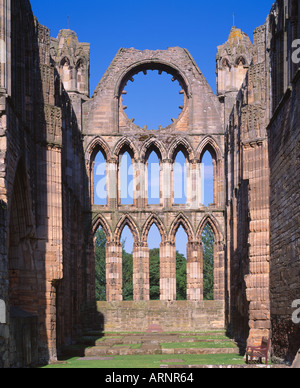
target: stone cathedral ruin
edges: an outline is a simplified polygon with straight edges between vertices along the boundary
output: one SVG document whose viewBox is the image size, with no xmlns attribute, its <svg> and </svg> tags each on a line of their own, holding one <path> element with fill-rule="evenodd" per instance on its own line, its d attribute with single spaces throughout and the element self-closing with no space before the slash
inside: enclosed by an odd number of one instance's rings
<svg viewBox="0 0 300 388">
<path fill-rule="evenodd" d="M 300 38 L 299 5 L 298 0 L 276 0 L 264 24 L 255 30 L 253 43 L 240 29 L 232 27 L 227 42 L 217 48 L 217 96 L 211 89 L 188 50 L 176 47 L 156 51 L 128 49 L 119 50 L 91 97 L 89 89 L 89 66 L 90 44 L 80 42 L 75 32 L 63 29 L 56 38 L 51 38 L 49 29 L 39 24 L 33 15 L 29 0 L 0 0 L 0 309 L 0 367 L 27 366 L 53 361 L 62 347 L 71 343 L 85 328 L 101 319 L 102 330 L 144 331 L 155 323 L 165 330 L 188 331 L 223 327 L 241 344 L 260 342 L 262 336 L 271 335 L 274 355 L 292 361 L 300 347 L 300 326 L 292 317 L 300 295 L 300 196 L 299 191 L 300 151 L 300 99 L 299 63 L 295 43 Z M 139 127 L 127 117 L 123 99 L 125 87 L 138 74 L 152 70 L 169 74 L 180 84 L 183 101 L 180 115 L 167 127 L 154 131 Z M 160 253 L 160 301 L 151 301 L 149 294 L 149 250 L 147 239 L 151 225 L 156 225 L 161 235 Z M 214 301 L 203 301 L 203 251 L 201 236 L 207 224 L 214 233 Z M 133 302 L 124 302 L 122 296 L 122 253 L 121 234 L 126 226 L 133 234 Z M 95 301 L 95 267 L 94 236 L 100 226 L 106 235 L 106 302 Z M 176 255 L 175 236 L 181 226 L 187 234 L 187 301 L 176 301 Z M 149 155 L 154 151 L 160 160 L 160 204 L 149 204 L 147 200 L 147 166 Z M 105 205 L 96 205 L 93 199 L 95 158 L 100 151 L 105 157 L 107 176 L 107 200 Z M 179 205 L 174 203 L 174 161 L 179 151 L 183 153 L 187 167 L 187 202 Z M 120 161 L 125 152 L 129 154 L 133 168 L 133 204 L 125 205 L 120 202 Z M 213 161 L 214 189 L 213 203 L 205 207 L 201 201 L 201 165 L 203 156 L 208 150 Z"/>
</svg>

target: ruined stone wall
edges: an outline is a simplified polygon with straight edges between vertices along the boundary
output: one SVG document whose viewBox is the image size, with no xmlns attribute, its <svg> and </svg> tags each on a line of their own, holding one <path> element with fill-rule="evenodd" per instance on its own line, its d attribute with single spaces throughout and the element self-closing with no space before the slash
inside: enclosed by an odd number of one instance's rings
<svg viewBox="0 0 300 388">
<path fill-rule="evenodd" d="M 2 48 L 4 51 L 1 56 L 0 67 L 0 289 L 1 309 L 3 310 L 1 313 L 2 318 L 0 322 L 0 367 L 7 366 L 8 364 L 8 350 L 9 328 L 7 324 L 8 306 L 8 296 L 7 283 L 8 273 L 7 244 L 7 227 L 8 223 L 7 218 L 7 194 L 5 176 L 6 178 L 6 169 L 5 165 L 7 141 L 6 132 L 7 125 L 6 104 L 5 93 L 10 92 L 10 75 L 7 64 L 10 57 L 10 16 L 7 23 L 7 1 L 0 1 L 0 36 Z"/>
<path fill-rule="evenodd" d="M 172 302 L 160 301 L 142 302 L 97 302 L 97 308 L 99 315 L 97 320 L 102 321 L 102 328 L 106 331 L 118 332 L 122 331 L 135 332 L 146 332 L 151 325 L 157 325 L 165 332 L 187 332 L 192 331 L 199 332 L 207 330 L 224 330 L 225 324 L 224 301 L 204 301 L 200 302 L 174 301 Z"/>
<path fill-rule="evenodd" d="M 295 309 L 291 309 L 293 302 L 300 299 L 300 260 L 300 233 L 299 226 L 300 222 L 299 215 L 300 199 L 299 190 L 300 128 L 299 117 L 300 89 L 299 72 L 292 85 L 292 90 L 288 90 L 284 101 L 274 117 L 269 127 L 271 190 L 271 252 L 270 275 L 271 311 L 272 320 L 273 344 L 276 355 L 285 358 L 292 360 L 300 347 L 300 326 L 292 322 L 292 315 Z"/>
<path fill-rule="evenodd" d="M 81 263 L 77 265 L 77 272 L 73 271 L 71 242 L 77 241 L 79 246 L 73 248 L 81 258 L 83 239 L 78 236 L 83 234 L 80 222 L 84 193 L 84 161 L 81 143 L 81 137 L 69 96 L 65 92 L 50 56 L 50 31 L 34 19 L 29 1 L 12 0 L 1 2 L 1 36 L 6 44 L 7 62 L 1 64 L 1 117 L 0 150 L 1 240 L 0 299 L 6 303 L 6 322 L 0 324 L 0 366 L 26 366 L 56 359 L 57 349 L 57 321 L 64 330 L 63 342 L 72 335 L 72 325 L 62 326 L 57 317 L 57 312 L 63 311 L 75 321 L 79 321 L 80 307 L 76 308 L 72 297 L 63 300 L 57 311 L 57 289 L 64 279 L 72 291 L 81 286 L 79 279 L 83 279 Z M 75 202 L 78 206 L 76 225 L 78 229 L 70 228 L 70 213 L 73 218 Z M 82 301 L 84 295 L 79 295 L 78 304 Z"/>
<path fill-rule="evenodd" d="M 43 278 L 44 270 L 44 264 L 40 257 L 44 254 L 44 242 L 36 222 L 43 205 L 39 207 L 35 206 L 37 195 L 37 173 L 38 167 L 33 156 L 37 153 L 36 144 L 37 133 L 43 134 L 43 112 L 39 109 L 32 109 L 36 104 L 37 108 L 43 100 L 41 79 L 39 69 L 39 57 L 38 40 L 33 17 L 29 3 L 16 0 L 1 2 L 1 15 L 3 23 L 0 28 L 5 29 L 6 35 L 2 33 L 5 41 L 6 59 L 1 68 L 2 87 L 1 92 L 1 188 L 2 224 L 5 229 L 1 233 L 1 251 L 2 255 L 1 266 L 1 298 L 6 302 L 6 322 L 1 326 L 0 345 L 3 351 L 0 355 L 0 366 L 20 366 L 29 364 L 37 361 L 36 353 L 38 348 L 42 359 L 48 351 L 42 340 L 46 335 L 44 315 L 45 287 Z M 39 341 L 34 341 L 28 330 L 16 335 L 17 319 L 22 319 L 24 323 L 33 319 L 40 313 L 40 334 Z M 22 346 L 25 342 L 34 351 L 23 360 L 20 354 L 22 350 Z M 40 277 L 36 270 L 37 266 L 40 270 Z M 45 179 L 40 180 L 41 185 Z M 39 155 L 44 155 L 42 150 Z"/>
<path fill-rule="evenodd" d="M 253 59 L 230 116 L 226 140 L 227 154 L 226 174 L 227 180 L 227 247 L 229 292 L 228 326 L 237 338 L 251 342 L 259 341 L 263 335 L 271 334 L 275 355 L 290 360 L 294 357 L 299 347 L 299 327 L 292 322 L 292 303 L 299 298 L 299 220 L 298 216 L 299 198 L 299 179 L 297 174 L 299 157 L 299 76 L 297 72 L 299 65 L 292 60 L 294 39 L 299 39 L 299 11 L 298 2 L 278 0 L 274 4 L 265 24 L 255 30 L 252 52 Z"/>
<path fill-rule="evenodd" d="M 209 86 L 203 75 L 187 51 L 178 47 L 165 50 L 150 50 L 120 49 L 95 91 L 94 96 L 83 105 L 83 123 L 84 145 L 86 152 L 86 169 L 89 174 L 90 197 L 92 205 L 92 227 L 90 227 L 88 275 L 89 294 L 92 300 L 94 296 L 94 273 L 93 236 L 100 225 L 105 232 L 107 239 L 107 293 L 108 301 L 122 301 L 122 252 L 120 239 L 124 226 L 129 226 L 133 235 L 134 243 L 134 301 L 149 301 L 149 253 L 147 238 L 151 226 L 155 223 L 161 234 L 160 258 L 161 262 L 161 299 L 167 301 L 176 301 L 176 254 L 175 237 L 180 225 L 184 228 L 188 236 L 187 262 L 188 282 L 188 300 L 203 300 L 203 263 L 202 256 L 201 235 L 206 223 L 212 227 L 215 237 L 215 251 L 216 275 L 215 298 L 223 301 L 225 296 L 224 287 L 225 282 L 224 267 L 224 148 L 223 117 L 221 105 Z M 133 82 L 136 74 L 152 70 L 170 74 L 181 84 L 184 101 L 181 114 L 166 128 L 161 127 L 156 131 L 138 127 L 127 116 L 123 105 L 122 96 L 125 91 L 127 82 Z M 207 149 L 211 152 L 215 168 L 215 190 L 214 203 L 207 207 L 201 204 L 201 168 L 202 156 Z M 93 179 L 93 168 L 96 155 L 101 151 L 106 159 L 108 190 L 107 205 L 101 206 L 93 204 L 92 196 L 94 192 Z M 160 205 L 148 205 L 147 190 L 146 167 L 151 151 L 156 151 L 160 163 L 161 180 Z M 133 205 L 122 205 L 120 198 L 120 165 L 121 157 L 127 150 L 132 160 L 134 174 L 133 193 L 134 191 Z M 174 162 L 178 151 L 183 151 L 187 165 L 187 204 L 174 205 Z"/>
<path fill-rule="evenodd" d="M 50 45 L 50 58 L 54 68 L 56 92 L 55 96 L 56 104 L 62 113 L 62 147 L 61 154 L 62 194 L 61 198 L 63 207 L 62 221 L 63 239 L 62 243 L 63 255 L 63 279 L 56 284 L 57 290 L 56 318 L 57 322 L 57 348 L 71 343 L 72 339 L 79 335 L 82 329 L 82 312 L 86 297 L 87 284 L 85 275 L 86 271 L 85 248 L 85 224 L 84 213 L 89 209 L 85 207 L 89 202 L 88 188 L 81 129 L 82 125 L 81 114 L 82 103 L 88 98 L 89 88 L 89 44 L 79 42 L 75 32 L 68 30 L 61 30 L 57 38 L 51 38 Z"/>
<path fill-rule="evenodd" d="M 228 325 L 237 339 L 251 343 L 260 342 L 263 335 L 268 335 L 270 327 L 269 298 L 269 191 L 268 146 L 266 130 L 268 122 L 269 91 L 268 78 L 268 59 L 266 55 L 268 44 L 267 34 L 268 22 L 255 30 L 252 51 L 252 60 L 245 79 L 236 99 L 234 107 L 229 120 L 226 143 L 227 149 L 227 162 L 226 166 L 227 186 L 227 247 L 228 269 Z"/>
<path fill-rule="evenodd" d="M 271 51 L 272 76 L 273 94 L 273 116 L 268 127 L 271 193 L 270 198 L 270 288 L 273 347 L 276 356 L 292 361 L 300 346 L 300 325 L 293 321 L 292 315 L 295 310 L 292 306 L 293 302 L 300 299 L 300 220 L 299 216 L 300 200 L 299 188 L 300 148 L 300 90 L 299 63 L 294 63 L 292 59 L 293 52 L 292 43 L 296 37 L 300 38 L 299 13 L 297 2 L 291 2 L 282 7 L 279 2 L 274 5 L 271 16 L 271 32 L 276 33 L 272 35 L 271 45 L 275 48 L 281 47 L 283 49 Z M 288 59 L 281 68 L 277 68 L 280 56 Z M 282 85 L 282 89 L 278 90 L 278 85 Z"/>
</svg>

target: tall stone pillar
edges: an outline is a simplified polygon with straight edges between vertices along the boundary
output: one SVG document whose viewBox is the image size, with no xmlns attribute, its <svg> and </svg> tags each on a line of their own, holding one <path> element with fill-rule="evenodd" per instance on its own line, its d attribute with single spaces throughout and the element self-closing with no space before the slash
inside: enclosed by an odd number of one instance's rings
<svg viewBox="0 0 300 388">
<path fill-rule="evenodd" d="M 244 157 L 245 174 L 249 181 L 250 186 L 249 207 L 249 211 L 250 219 L 248 241 L 249 249 L 249 274 L 245 276 L 246 290 L 247 299 L 249 303 L 249 323 L 250 331 L 248 343 L 258 343 L 262 336 L 268 336 L 271 325 L 270 318 L 270 296 L 269 292 L 270 282 L 270 232 L 269 220 L 270 216 L 269 201 L 270 195 L 268 161 L 268 146 L 267 141 L 258 140 L 244 145 L 243 149 Z"/>
<path fill-rule="evenodd" d="M 196 159 L 189 164 L 188 178 L 187 197 L 187 203 L 190 207 L 192 209 L 199 209 L 201 206 L 201 171 L 200 164 Z"/>
<path fill-rule="evenodd" d="M 203 300 L 203 257 L 202 244 L 198 242 L 189 242 L 187 245 L 187 300 L 199 301 Z"/>
<path fill-rule="evenodd" d="M 138 160 L 135 164 L 135 196 L 136 206 L 140 208 L 144 208 L 146 207 L 148 203 L 147 194 L 147 181 L 146 176 L 147 176 L 146 172 L 147 168 L 145 164 Z"/>
<path fill-rule="evenodd" d="M 122 244 L 118 242 L 118 243 L 113 242 L 111 243 L 107 243 L 106 248 L 106 280 L 107 286 L 106 284 L 107 300 L 108 302 L 117 301 L 123 301 L 122 282 Z"/>
<path fill-rule="evenodd" d="M 117 160 L 113 159 L 108 161 L 107 166 L 107 180 L 108 184 L 107 191 L 107 197 L 108 195 L 107 201 L 108 207 L 113 209 L 117 207 L 118 191 L 117 192 L 118 184 L 117 186 L 118 178 L 118 164 Z"/>
<path fill-rule="evenodd" d="M 40 334 L 42 340 L 41 342 L 43 345 L 44 349 L 42 349 L 42 354 L 49 354 L 49 360 L 53 362 L 57 361 L 56 336 L 57 332 L 57 328 L 56 309 L 57 309 L 56 302 L 56 289 L 55 282 L 46 282 L 45 298 L 46 302 L 45 311 L 45 330 L 42 330 Z"/>
<path fill-rule="evenodd" d="M 215 163 L 214 161 L 215 181 L 214 187 L 215 193 L 215 203 L 218 207 L 222 207 L 222 209 L 225 205 L 225 200 L 224 189 L 225 185 L 224 178 L 224 159 L 219 158 Z"/>
<path fill-rule="evenodd" d="M 225 261 L 224 262 L 225 256 L 225 249 L 224 244 L 219 242 L 215 242 L 214 247 L 214 300 L 218 300 L 223 301 L 225 300 Z"/>
<path fill-rule="evenodd" d="M 172 160 L 167 159 L 162 161 L 162 183 L 161 187 L 163 203 L 163 207 L 166 208 L 170 208 L 172 205 L 172 194 L 173 192 L 171 175 L 172 177 Z"/>
<path fill-rule="evenodd" d="M 133 295 L 134 301 L 149 301 L 150 299 L 149 271 L 149 249 L 147 243 L 140 243 L 134 244 L 133 253 Z"/>
<path fill-rule="evenodd" d="M 161 243 L 160 248 L 160 278 L 161 300 L 164 301 L 176 301 L 176 245 L 169 242 L 164 242 L 166 243 Z"/>
</svg>

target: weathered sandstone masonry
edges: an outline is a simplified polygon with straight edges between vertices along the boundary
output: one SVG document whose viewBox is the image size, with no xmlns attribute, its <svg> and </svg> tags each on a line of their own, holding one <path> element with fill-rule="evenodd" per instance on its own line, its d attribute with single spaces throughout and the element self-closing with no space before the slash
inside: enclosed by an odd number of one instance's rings
<svg viewBox="0 0 300 388">
<path fill-rule="evenodd" d="M 225 317 L 224 310 L 224 302 L 220 301 L 204 301 L 200 302 L 190 301 L 175 301 L 171 302 L 159 301 L 153 301 L 149 302 L 97 302 L 97 310 L 103 315 L 103 325 L 107 331 L 117 332 L 124 331 L 138 331 L 145 332 L 152 326 L 160 327 L 165 332 L 176 332 L 180 331 L 184 332 L 188 331 L 219 330 L 223 330 Z"/>
<path fill-rule="evenodd" d="M 165 51 L 140 51 L 132 49 L 120 49 L 90 100 L 83 105 L 83 124 L 84 146 L 86 150 L 86 167 L 90 174 L 90 193 L 93 194 L 93 166 L 96 155 L 100 150 L 105 157 L 108 167 L 108 193 L 107 206 L 92 205 L 92 219 L 93 227 L 90 231 L 90 242 L 92 251 L 93 236 L 100 225 L 105 230 L 107 241 L 107 301 L 122 301 L 122 248 L 120 242 L 121 233 L 126 225 L 130 228 L 134 239 L 133 261 L 134 269 L 134 301 L 149 301 L 149 252 L 147 244 L 147 237 L 151 227 L 154 223 L 160 231 L 162 241 L 160 249 L 161 273 L 161 301 L 176 301 L 176 259 L 175 236 L 179 227 L 183 226 L 188 236 L 187 261 L 187 300 L 201 301 L 203 297 L 203 271 L 201 237 L 202 231 L 207 223 L 214 229 L 216 244 L 216 270 L 215 299 L 224 301 L 224 137 L 221 105 L 188 52 L 176 46 Z M 169 126 L 156 131 L 150 131 L 145 128 L 140 128 L 127 118 L 122 102 L 122 95 L 127 83 L 133 81 L 134 75 L 151 70 L 170 73 L 180 83 L 184 97 L 184 105 L 181 115 Z M 210 151 L 214 160 L 215 172 L 215 202 L 208 209 L 200 203 L 200 165 L 205 150 Z M 188 182 L 187 205 L 174 205 L 172 192 L 173 166 L 178 151 L 184 152 L 188 168 Z M 146 191 L 146 165 L 149 155 L 153 150 L 158 154 L 161 170 L 161 205 L 148 205 Z M 134 175 L 134 200 L 131 206 L 121 204 L 118 188 L 121 155 L 128 151 L 132 160 Z M 89 281 L 92 298 L 94 277 L 92 271 Z M 89 269 L 95 268 L 94 256 L 90 255 Z"/>
<path fill-rule="evenodd" d="M 292 319 L 295 310 L 292 306 L 296 300 L 299 307 L 300 291 L 300 218 L 299 212 L 300 204 L 299 184 L 300 150 L 300 99 L 299 56 L 295 58 L 295 40 L 300 38 L 299 9 L 299 1 L 285 1 L 284 4 L 278 3 L 274 5 L 270 17 L 270 29 L 273 33 L 270 38 L 271 51 L 270 56 L 270 66 L 272 70 L 272 117 L 268 126 L 270 181 L 271 190 L 270 195 L 270 293 L 271 305 L 270 309 L 274 350 L 276 355 L 292 360 L 300 346 L 300 326 L 295 319 L 299 318 L 299 314 Z"/>
<path fill-rule="evenodd" d="M 5 0 L 0 2 L 0 39 L 5 52 L 1 52 L 0 124 L 0 228 L 0 299 L 5 302 L 6 321 L 0 323 L 0 367 L 26 366 L 51 360 L 57 358 L 57 345 L 66 342 L 67 336 L 75 335 L 79 327 L 78 322 L 83 299 L 81 283 L 82 273 L 78 273 L 78 279 L 73 277 L 75 269 L 84 267 L 75 262 L 75 255 L 80 256 L 83 243 L 78 237 L 83 229 L 78 215 L 75 228 L 77 232 L 73 231 L 67 221 L 76 214 L 76 204 L 83 203 L 84 170 L 79 166 L 84 166 L 81 140 L 71 102 L 54 67 L 50 54 L 50 31 L 34 19 L 29 1 Z M 75 240 L 81 247 L 71 248 Z M 63 319 L 57 318 L 64 315 Z"/>
<path fill-rule="evenodd" d="M 249 336 L 248 342 L 252 342 L 264 336 L 268 336 L 270 328 L 269 271 L 269 190 L 268 145 L 266 131 L 269 115 L 268 76 L 267 42 L 266 38 L 268 28 L 267 24 L 258 28 L 254 31 L 254 42 L 252 48 L 248 45 L 251 55 L 246 77 L 241 88 L 236 94 L 236 100 L 227 125 L 226 134 L 226 161 L 227 185 L 226 189 L 227 205 L 227 253 L 229 286 L 228 290 L 229 306 L 229 325 L 237 337 L 244 338 Z M 237 46 L 237 52 L 243 52 L 240 47 L 242 35 L 238 37 L 236 32 L 232 31 L 231 35 L 235 32 L 235 40 L 230 41 L 231 47 Z M 229 64 L 233 62 L 234 57 L 232 48 L 228 57 Z M 224 51 L 224 46 L 218 51 Z M 225 93 L 225 106 L 227 97 Z M 236 273 L 241 274 L 237 278 Z"/>
</svg>

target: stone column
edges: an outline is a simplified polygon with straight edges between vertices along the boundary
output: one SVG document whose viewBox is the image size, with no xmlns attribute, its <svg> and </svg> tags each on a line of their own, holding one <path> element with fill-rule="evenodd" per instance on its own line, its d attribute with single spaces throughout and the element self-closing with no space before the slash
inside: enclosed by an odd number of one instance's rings
<svg viewBox="0 0 300 388">
<path fill-rule="evenodd" d="M 176 301 L 176 245 L 169 242 L 164 242 L 166 243 L 161 243 L 160 248 L 160 279 L 161 301 Z"/>
<path fill-rule="evenodd" d="M 216 161 L 215 165 L 216 165 L 214 178 L 215 180 L 214 189 L 216 193 L 216 202 L 215 204 L 219 207 L 223 207 L 225 206 L 224 187 L 224 159 L 220 159 Z"/>
<path fill-rule="evenodd" d="M 118 189 L 118 164 L 117 160 L 113 159 L 112 159 L 107 162 L 107 183 L 108 181 L 107 190 L 107 204 L 109 208 L 114 209 L 117 207 Z"/>
<path fill-rule="evenodd" d="M 108 302 L 117 301 L 123 301 L 122 282 L 122 244 L 113 242 L 114 243 L 107 243 L 106 248 L 106 284 L 107 300 Z"/>
<path fill-rule="evenodd" d="M 37 232 L 39 239 L 45 239 L 45 259 L 46 280 L 51 281 L 63 279 L 63 254 L 62 250 L 63 234 L 62 230 L 63 220 L 62 180 L 61 151 L 60 147 L 53 147 L 49 145 L 46 149 L 39 151 L 44 153 L 43 159 L 38 162 L 38 188 L 40 195 L 40 201 L 45 201 L 38 209 L 37 215 L 39 223 L 39 227 L 37 228 Z"/>
<path fill-rule="evenodd" d="M 171 176 L 172 178 L 172 160 L 168 159 L 162 161 L 162 168 L 161 166 L 162 172 L 162 178 L 161 187 L 162 197 L 163 207 L 166 208 L 170 208 L 172 205 L 172 195 L 173 191 L 172 182 Z"/>
<path fill-rule="evenodd" d="M 190 207 L 192 209 L 199 209 L 201 206 L 201 179 L 200 164 L 196 161 L 198 160 L 195 160 L 190 163 L 189 168 L 189 172 L 187 192 L 187 203 Z"/>
<path fill-rule="evenodd" d="M 225 264 L 224 260 L 225 256 L 225 248 L 224 244 L 219 242 L 215 242 L 214 247 L 214 300 L 218 300 L 223 301 L 225 300 L 225 267 L 224 269 Z"/>
<path fill-rule="evenodd" d="M 133 297 L 134 301 L 149 301 L 150 299 L 149 271 L 149 249 L 147 243 L 140 243 L 134 244 L 133 253 Z"/>
<path fill-rule="evenodd" d="M 270 278 L 270 228 L 269 221 L 270 217 L 269 200 L 270 196 L 268 146 L 267 141 L 258 140 L 243 145 L 244 172 L 244 178 L 249 178 L 249 187 L 251 191 L 249 197 L 249 232 L 248 236 L 249 256 L 249 274 L 245 276 L 246 292 L 247 299 L 249 303 L 249 322 L 250 332 L 248 340 L 249 344 L 258 343 L 262 336 L 269 336 L 269 331 L 271 327 L 270 314 L 270 286 L 269 282 Z"/>
<path fill-rule="evenodd" d="M 203 300 L 203 258 L 202 243 L 196 242 L 189 242 L 187 245 L 187 300 L 199 301 Z"/>
<path fill-rule="evenodd" d="M 53 362 L 57 361 L 56 338 L 57 327 L 56 308 L 56 283 L 47 281 L 45 284 L 46 285 L 45 296 L 45 330 L 41 330 L 40 335 L 43 344 L 47 344 L 47 349 L 45 345 L 41 351 L 46 360 L 48 352 L 49 360 Z"/>
<path fill-rule="evenodd" d="M 146 186 L 147 188 L 146 169 L 146 165 L 140 161 L 136 161 L 135 166 L 135 184 L 134 186 L 136 206 L 139 208 L 145 208 L 147 205 L 147 191 Z"/>
<path fill-rule="evenodd" d="M 216 159 L 212 158 L 213 168 L 213 176 L 214 180 L 213 181 L 213 204 L 217 206 L 218 204 L 218 184 L 217 167 Z"/>
</svg>

